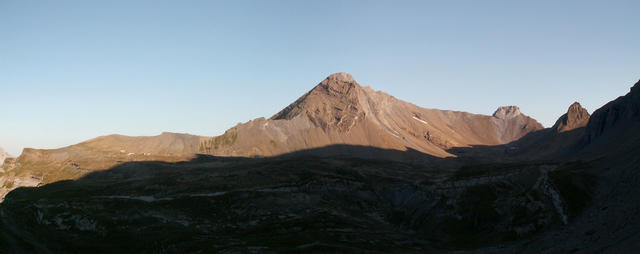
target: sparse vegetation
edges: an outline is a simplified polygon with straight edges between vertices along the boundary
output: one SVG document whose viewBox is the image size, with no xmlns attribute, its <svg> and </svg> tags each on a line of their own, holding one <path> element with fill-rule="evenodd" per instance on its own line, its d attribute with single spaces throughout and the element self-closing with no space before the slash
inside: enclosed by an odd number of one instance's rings
<svg viewBox="0 0 640 254">
<path fill-rule="evenodd" d="M 206 154 L 214 154 L 214 150 L 215 151 L 223 147 L 228 147 L 234 145 L 237 139 L 238 135 L 236 131 L 231 130 L 224 133 L 223 135 L 208 139 L 201 141 L 199 147 L 199 152 Z"/>
</svg>

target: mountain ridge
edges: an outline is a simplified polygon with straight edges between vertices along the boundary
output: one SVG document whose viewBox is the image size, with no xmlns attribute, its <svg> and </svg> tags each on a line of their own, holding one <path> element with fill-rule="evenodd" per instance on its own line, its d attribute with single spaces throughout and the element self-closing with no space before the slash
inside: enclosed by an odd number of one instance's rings
<svg viewBox="0 0 640 254">
<path fill-rule="evenodd" d="M 604 133 L 607 129 L 615 129 L 618 125 L 631 124 L 636 124 L 640 119 L 640 80 L 632 86 L 627 94 L 616 99 L 606 104 L 597 110 L 591 115 L 591 119 L 586 127 L 587 131 L 587 142 L 592 142 Z"/>
<path fill-rule="evenodd" d="M 370 145 L 376 147 L 403 150 L 410 148 L 440 157 L 453 156 L 445 150 L 457 146 L 467 146 L 479 144 L 493 145 L 513 141 L 531 131 L 544 128 L 537 121 L 523 114 L 514 115 L 507 119 L 499 119 L 494 117 L 463 112 L 423 108 L 396 98 L 385 93 L 361 86 L 350 74 L 338 73 L 328 77 L 284 109 L 268 119 L 261 118 L 255 119 L 250 123 L 237 125 L 233 128 L 237 133 L 239 145 L 221 149 L 211 155 L 252 156 L 240 151 L 254 150 L 257 156 L 267 156 L 333 144 Z M 271 138 L 256 143 L 270 144 L 277 143 L 274 147 L 263 145 L 248 147 L 255 143 L 242 139 L 247 136 L 254 137 L 267 136 Z M 291 148 L 273 152 L 276 145 L 279 149 L 285 147 Z M 308 143 L 297 139 L 307 138 Z M 256 127 L 256 122 L 260 122 L 260 128 Z M 287 136 L 280 134 L 284 129 Z"/>
<path fill-rule="evenodd" d="M 627 94 L 594 111 L 592 116 L 577 103 L 571 104 L 553 127 L 543 129 L 536 121 L 522 114 L 516 106 L 501 107 L 491 116 L 418 107 L 367 87 L 360 87 L 352 77 L 342 74 L 322 82 L 272 119 L 260 118 L 236 125 L 217 138 L 171 133 L 147 137 L 103 136 L 61 149 L 43 150 L 27 149 L 0 178 L 0 196 L 12 189 L 4 186 L 33 186 L 12 191 L 0 206 L 0 226 L 9 229 L 0 233 L 0 250 L 7 241 L 27 250 L 36 244 L 45 250 L 73 252 L 103 246 L 107 249 L 129 248 L 140 253 L 152 248 L 164 250 L 202 250 L 250 252 L 257 246 L 266 252 L 343 250 L 347 252 L 394 251 L 416 252 L 543 253 L 605 252 L 618 253 L 639 248 L 640 173 L 637 155 L 640 150 L 640 81 Z"/>
<path fill-rule="evenodd" d="M 455 147 L 469 147 L 477 145 L 499 145 L 516 140 L 529 133 L 544 128 L 541 124 L 520 112 L 516 106 L 506 107 L 504 117 L 489 116 L 456 111 L 423 108 L 396 98 L 386 93 L 361 86 L 349 73 L 336 73 L 327 77 L 295 101 L 268 119 L 261 117 L 232 127 L 219 136 L 209 137 L 165 132 L 156 136 L 142 136 L 134 137 L 115 134 L 98 137 L 73 145 L 57 149 L 25 149 L 17 159 L 16 172 L 21 172 L 4 180 L 29 179 L 29 184 L 36 185 L 74 178 L 92 171 L 109 168 L 126 161 L 163 161 L 170 162 L 190 160 L 198 154 L 231 157 L 270 157 L 302 151 L 316 151 L 320 148 L 335 145 L 350 145 L 334 151 L 322 150 L 321 156 L 348 156 L 402 161 L 409 160 L 422 163 L 435 158 L 456 157 L 448 150 Z M 416 150 L 412 158 L 400 157 L 385 158 L 385 154 L 361 153 L 348 148 L 362 146 L 401 151 Z M 431 155 L 426 157 L 419 154 Z"/>
</svg>

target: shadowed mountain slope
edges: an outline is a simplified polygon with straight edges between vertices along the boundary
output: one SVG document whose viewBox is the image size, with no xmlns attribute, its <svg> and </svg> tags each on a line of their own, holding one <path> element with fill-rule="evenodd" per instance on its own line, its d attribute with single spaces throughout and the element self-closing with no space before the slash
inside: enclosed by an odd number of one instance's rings
<svg viewBox="0 0 640 254">
<path fill-rule="evenodd" d="M 540 236 L 526 244 L 529 253 L 557 253 L 561 252 L 584 253 L 618 253 L 637 252 L 640 248 L 640 191 L 640 81 L 631 88 L 629 93 L 614 100 L 594 112 L 585 128 L 583 128 L 583 134 L 574 149 L 573 155 L 568 158 L 587 160 L 592 160 L 591 167 L 584 167 L 573 169 L 575 173 L 588 174 L 596 176 L 597 181 L 593 183 L 588 204 L 578 217 L 570 224 L 565 227 L 556 229 Z M 568 194 L 572 191 L 567 189 Z"/>
<path fill-rule="evenodd" d="M 630 90 L 625 96 L 621 96 L 598 109 L 590 116 L 587 111 L 576 102 L 570 106 L 566 114 L 560 117 L 552 128 L 534 132 L 508 145 L 517 148 L 516 154 L 524 158 L 551 159 L 556 159 L 564 157 L 574 159 L 602 157 L 606 155 L 614 155 L 627 152 L 629 146 L 637 145 L 631 141 L 639 139 L 640 121 L 640 80 Z"/>
<path fill-rule="evenodd" d="M 638 81 L 625 96 L 621 96 L 615 100 L 608 103 L 594 112 L 585 128 L 585 136 L 582 141 L 586 147 L 584 152 L 593 155 L 600 153 L 617 153 L 624 152 L 625 148 L 624 144 L 630 143 L 628 141 L 637 139 L 640 134 L 638 130 L 640 130 L 640 81 Z"/>
<path fill-rule="evenodd" d="M 534 159 L 538 160 L 543 159 L 556 159 L 563 156 L 571 155 L 584 148 L 579 144 L 584 138 L 584 130 L 589 120 L 589 114 L 577 101 L 568 107 L 567 112 L 560 117 L 552 127 L 532 132 L 528 134 L 520 139 L 506 145 L 510 157 L 529 160 Z"/>
<path fill-rule="evenodd" d="M 444 252 L 484 246 L 530 237 L 538 232 L 563 224 L 575 215 L 563 210 L 558 212 L 551 193 L 558 191 L 549 184 L 555 179 L 548 176 L 548 171 L 566 168 L 565 164 L 493 164 L 490 171 L 478 171 L 476 167 L 453 170 L 436 169 L 427 164 L 409 164 L 396 161 L 356 158 L 345 156 L 318 157 L 314 155 L 346 150 L 387 158 L 402 158 L 429 157 L 439 165 L 458 158 L 440 158 L 414 151 L 402 151 L 358 146 L 334 145 L 270 158 L 231 158 L 200 155 L 190 161 L 173 163 L 159 162 L 127 162 L 106 170 L 92 172 L 76 180 L 61 181 L 35 188 L 21 188 L 10 193 L 0 207 L 0 250 L 35 253 L 102 252 L 136 253 L 145 252 L 245 252 L 303 252 L 307 253 L 330 252 Z M 589 181 L 588 177 L 577 176 L 578 181 Z"/>
</svg>

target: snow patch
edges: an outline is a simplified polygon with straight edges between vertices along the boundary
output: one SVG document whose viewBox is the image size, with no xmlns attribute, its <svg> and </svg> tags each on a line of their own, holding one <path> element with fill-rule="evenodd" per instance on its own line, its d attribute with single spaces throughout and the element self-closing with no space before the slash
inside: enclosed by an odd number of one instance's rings
<svg viewBox="0 0 640 254">
<path fill-rule="evenodd" d="M 425 121 L 414 116 L 413 115 L 413 119 L 414 119 L 418 121 L 428 125 L 429 124 Z"/>
</svg>

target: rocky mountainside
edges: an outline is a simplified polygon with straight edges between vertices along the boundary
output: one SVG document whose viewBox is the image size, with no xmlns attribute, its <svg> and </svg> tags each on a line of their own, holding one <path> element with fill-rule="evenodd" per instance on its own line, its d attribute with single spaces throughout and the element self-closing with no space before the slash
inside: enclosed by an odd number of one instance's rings
<svg viewBox="0 0 640 254">
<path fill-rule="evenodd" d="M 4 172 L 0 173 L 0 201 L 9 191 L 22 186 L 37 186 L 62 180 L 75 179 L 93 171 L 107 169 L 119 164 L 132 161 L 161 161 L 172 162 L 189 160 L 195 156 L 202 137 L 187 134 L 163 133 L 161 135 L 149 137 L 132 137 L 120 135 L 112 135 L 95 138 L 78 144 L 58 149 L 38 149 L 26 148 L 19 157 L 14 159 L 10 165 L 4 165 Z"/>
<path fill-rule="evenodd" d="M 461 112 L 422 108 L 395 98 L 385 93 L 360 86 L 349 73 L 337 73 L 330 76 L 283 110 L 268 119 L 260 118 L 235 126 L 218 137 L 205 137 L 186 134 L 168 133 L 150 137 L 132 137 L 120 135 L 103 136 L 74 145 L 58 149 L 25 149 L 10 172 L 0 176 L 11 188 L 0 188 L 0 193 L 5 193 L 19 186 L 33 186 L 66 179 L 75 179 L 89 172 L 109 168 L 127 161 L 163 161 L 167 162 L 184 161 L 194 158 L 197 153 L 218 156 L 265 157 L 296 153 L 313 153 L 317 156 L 344 156 L 374 159 L 384 159 L 408 162 L 422 162 L 452 156 L 447 150 L 456 147 L 469 147 L 473 145 L 498 145 L 515 140 L 529 133 L 544 128 L 537 121 L 523 114 L 514 106 L 499 108 L 493 116 L 480 115 Z M 371 151 L 352 150 L 353 146 L 365 146 L 382 149 Z M 410 151 L 415 153 L 394 153 L 386 150 Z M 337 144 L 346 146 L 327 148 Z"/>
<path fill-rule="evenodd" d="M 585 128 L 585 136 L 583 141 L 587 148 L 585 152 L 589 153 L 612 152 L 622 152 L 627 148 L 621 145 L 629 142 L 627 140 L 632 140 L 639 135 L 637 130 L 640 128 L 640 81 L 638 81 L 625 96 L 621 96 L 615 100 L 608 103 L 594 112 Z"/>
<path fill-rule="evenodd" d="M 507 108 L 500 108 L 493 117 L 460 112 L 422 108 L 395 98 L 385 93 L 375 91 L 368 87 L 361 87 L 350 74 L 338 73 L 330 76 L 286 108 L 269 119 L 260 118 L 234 127 L 225 134 L 232 142 L 227 142 L 223 146 L 220 139 L 217 144 L 215 140 L 204 145 L 204 150 L 207 154 L 225 156 L 270 156 L 323 147 L 335 144 L 367 146 L 404 151 L 410 149 L 436 157 L 452 156 L 447 150 L 453 147 L 467 147 L 473 145 L 496 145 L 513 141 L 533 131 L 543 129 L 542 125 L 528 116 L 520 113 L 517 107 L 510 107 L 514 110 L 502 115 L 500 111 Z M 359 156 L 359 154 L 345 151 L 336 151 L 335 153 Z M 380 157 L 376 155 L 364 154 L 363 156 Z"/>
<path fill-rule="evenodd" d="M 499 107 L 494 113 L 493 116 L 498 119 L 500 119 L 504 122 L 498 126 L 500 126 L 499 131 L 501 134 L 500 143 L 506 143 L 517 140 L 529 133 L 543 129 L 542 125 L 534 119 L 525 115 L 521 113 L 519 107 L 515 106 L 507 106 L 503 107 Z"/>
<path fill-rule="evenodd" d="M 585 127 L 589 121 L 590 117 L 588 111 L 581 106 L 578 102 L 574 102 L 569 108 L 566 114 L 562 115 L 556 122 L 552 128 L 555 131 L 559 133 L 573 130 L 579 128 Z"/>
<path fill-rule="evenodd" d="M 106 136 L 61 149 L 49 150 L 27 149 L 0 178 L 5 185 L 39 186 L 12 190 L 0 206 L 0 253 L 61 253 L 94 251 L 97 245 L 104 252 L 212 252 L 229 253 L 327 252 L 496 253 L 623 253 L 640 249 L 640 129 L 640 81 L 630 92 L 595 111 L 592 116 L 577 103 L 572 104 L 552 128 L 545 129 L 514 106 L 501 107 L 491 116 L 421 108 L 360 85 L 348 74 L 340 73 L 331 76 L 286 108 L 269 119 L 261 118 L 233 127 L 218 138 L 166 133 L 153 137 Z M 66 177 L 72 181 L 46 181 Z"/>
<path fill-rule="evenodd" d="M 571 158 L 584 161 L 591 161 L 591 165 L 574 169 L 576 173 L 594 176 L 595 181 L 589 191 L 589 198 L 580 216 L 576 217 L 574 221 L 565 227 L 555 229 L 528 242 L 530 253 L 545 252 L 551 253 L 555 250 L 565 250 L 559 252 L 590 253 L 621 253 L 640 250 L 640 198 L 640 156 L 640 88 L 640 81 L 631 88 L 629 93 L 610 102 L 593 113 L 583 131 Z"/>
<path fill-rule="evenodd" d="M 634 144 L 629 142 L 638 138 L 637 129 L 640 129 L 640 81 L 631 88 L 629 93 L 606 104 L 591 115 L 577 102 L 571 105 L 566 113 L 558 119 L 554 126 L 548 129 L 534 132 L 508 145 L 518 148 L 517 155 L 530 158 L 553 158 L 568 157 L 574 159 L 589 157 L 602 157 L 606 154 L 626 153 Z"/>
<path fill-rule="evenodd" d="M 585 147 L 580 144 L 584 138 L 584 131 L 585 127 L 589 121 L 590 116 L 587 111 L 577 101 L 569 106 L 566 113 L 559 117 L 555 124 L 550 128 L 534 131 L 525 136 L 520 139 L 506 145 L 508 151 L 507 156 L 512 158 L 525 159 L 556 159 L 560 157 L 572 155 Z"/>
<path fill-rule="evenodd" d="M 74 145 L 58 149 L 24 149 L 18 161 L 22 163 L 40 162 L 59 163 L 67 162 L 77 164 L 87 169 L 99 169 L 112 166 L 112 163 L 135 160 L 173 160 L 173 158 L 180 158 L 192 156 L 197 153 L 198 145 L 203 137 L 186 134 L 170 133 L 166 132 L 156 136 L 145 136 L 135 137 L 119 135 L 109 135 L 96 138 Z"/>
</svg>

